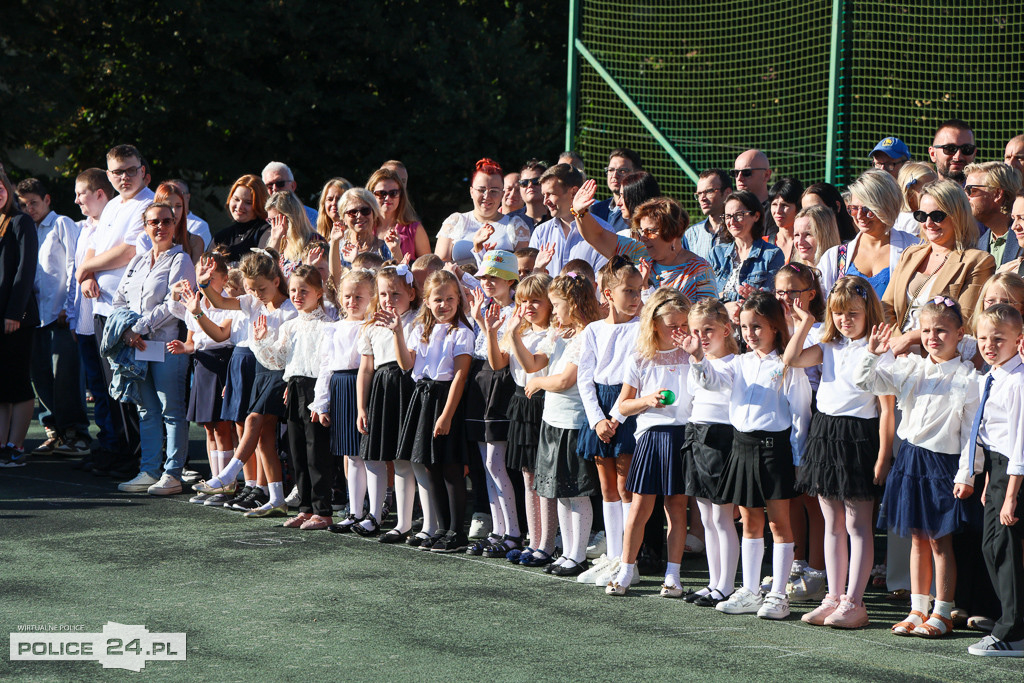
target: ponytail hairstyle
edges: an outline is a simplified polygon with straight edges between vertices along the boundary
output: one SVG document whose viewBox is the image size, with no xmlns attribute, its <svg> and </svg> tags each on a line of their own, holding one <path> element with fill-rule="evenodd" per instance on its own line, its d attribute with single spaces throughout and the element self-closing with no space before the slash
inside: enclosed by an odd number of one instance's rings
<svg viewBox="0 0 1024 683">
<path fill-rule="evenodd" d="M 429 307 L 426 303 L 436 290 L 446 286 L 452 286 L 456 291 L 458 300 L 454 319 L 447 334 L 451 334 L 460 324 L 468 328 L 473 329 L 466 316 L 467 303 L 460 283 L 452 273 L 441 269 L 429 275 L 424 284 L 423 303 L 415 320 L 422 325 L 422 334 L 421 339 L 423 343 L 429 342 L 430 336 L 437 321 Z"/>
<path fill-rule="evenodd" d="M 688 318 L 691 328 L 697 327 L 697 323 L 703 320 L 709 320 L 714 324 L 722 326 L 725 330 L 725 342 L 727 350 L 732 354 L 739 353 L 739 347 L 733 332 L 732 320 L 725 306 L 718 298 L 703 298 L 694 303 L 690 309 Z"/>
<path fill-rule="evenodd" d="M 283 296 L 288 297 L 287 281 L 279 265 L 279 254 L 273 249 L 253 248 L 242 259 L 239 267 L 244 278 L 254 280 L 258 277 L 265 277 L 268 281 L 278 277 L 279 282 L 278 289 Z"/>
<path fill-rule="evenodd" d="M 828 297 L 824 333 L 821 340 L 824 343 L 832 343 L 840 341 L 843 336 L 833 320 L 833 314 L 851 310 L 855 301 L 862 301 L 865 309 L 865 331 L 868 335 L 874 327 L 884 323 L 884 316 L 879 299 L 875 291 L 865 279 L 859 276 L 845 276 L 836 281 Z"/>
<path fill-rule="evenodd" d="M 655 359 L 659 351 L 657 333 L 655 321 L 660 318 L 673 313 L 680 313 L 688 317 L 691 307 L 689 300 L 679 290 L 668 287 L 661 287 L 655 291 L 643 307 L 640 317 L 640 328 L 637 339 L 636 346 L 638 355 L 647 360 Z"/>
<path fill-rule="evenodd" d="M 210 259 L 214 264 L 214 271 L 221 273 L 227 276 L 229 271 L 229 263 L 231 259 L 230 251 L 223 244 L 213 244 L 208 251 L 203 254 L 202 258 Z"/>
<path fill-rule="evenodd" d="M 569 303 L 571 307 L 570 320 L 560 320 L 561 326 L 572 327 L 577 330 L 581 330 L 589 324 L 601 318 L 601 314 L 595 291 L 589 280 L 581 274 L 574 271 L 569 271 L 564 275 L 560 275 L 553 280 L 548 291 L 550 297 L 555 296 L 564 300 Z"/>
<path fill-rule="evenodd" d="M 548 301 L 548 327 L 551 323 L 552 312 L 548 294 L 553 279 L 546 273 L 534 273 L 522 279 L 515 291 L 514 304 L 521 304 L 531 299 L 540 299 Z M 502 341 L 501 347 L 506 350 L 511 348 L 512 327 L 508 327 Z M 533 325 L 525 319 L 520 322 L 519 333 L 525 332 Z"/>
<path fill-rule="evenodd" d="M 611 290 L 628 278 L 635 275 L 640 276 L 640 272 L 636 267 L 631 260 L 621 255 L 615 255 L 598 271 L 598 280 L 601 291 Z"/>
<path fill-rule="evenodd" d="M 782 355 L 789 341 L 790 335 L 782 304 L 771 293 L 758 291 L 745 300 L 741 308 L 741 312 L 750 311 L 765 318 L 771 326 L 775 328 L 775 338 L 773 342 L 773 349 Z"/>
<path fill-rule="evenodd" d="M 786 274 L 798 281 L 803 289 L 811 289 L 813 295 L 808 305 L 808 310 L 817 322 L 822 322 L 825 314 L 825 302 L 823 298 L 821 286 L 821 273 L 817 268 L 797 262 L 791 262 L 777 271 L 775 278 L 782 274 Z"/>
</svg>

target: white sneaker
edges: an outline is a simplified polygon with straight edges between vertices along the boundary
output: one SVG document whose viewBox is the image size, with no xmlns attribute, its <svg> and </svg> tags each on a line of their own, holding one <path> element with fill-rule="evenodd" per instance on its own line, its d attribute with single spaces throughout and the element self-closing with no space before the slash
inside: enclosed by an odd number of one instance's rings
<svg viewBox="0 0 1024 683">
<path fill-rule="evenodd" d="M 193 484 L 197 482 L 201 479 L 201 474 L 195 470 L 187 469 L 183 469 L 181 474 L 181 478 L 182 482 L 189 485 Z"/>
<path fill-rule="evenodd" d="M 471 523 L 468 536 L 469 539 L 476 540 L 484 539 L 492 530 L 492 522 L 490 514 L 480 513 L 474 513 L 471 519 Z"/>
<path fill-rule="evenodd" d="M 595 533 L 591 540 L 591 541 L 587 548 L 586 555 L 587 559 L 595 559 L 600 557 L 607 552 L 607 545 L 605 536 L 605 532 L 602 530 Z"/>
<path fill-rule="evenodd" d="M 285 502 L 288 507 L 295 508 L 299 507 L 301 502 L 301 498 L 297 488 L 297 486 L 293 486 L 292 490 L 285 499 Z"/>
<path fill-rule="evenodd" d="M 608 565 L 595 577 L 594 581 L 596 586 L 605 586 L 610 582 L 614 582 L 621 568 L 621 560 L 618 556 L 610 559 Z"/>
<path fill-rule="evenodd" d="M 595 583 L 595 579 L 608 567 L 610 560 L 606 555 L 603 554 L 593 561 L 590 568 L 577 576 L 577 581 L 582 584 Z"/>
<path fill-rule="evenodd" d="M 210 494 L 202 493 L 198 493 L 190 498 L 189 501 L 191 503 L 203 505 L 208 499 L 212 497 Z"/>
<path fill-rule="evenodd" d="M 790 599 L 797 601 L 819 601 L 823 599 L 827 591 L 825 571 L 808 568 L 803 571 L 802 575 L 798 577 L 790 583 L 791 589 L 787 586 L 787 594 Z"/>
<path fill-rule="evenodd" d="M 142 493 L 147 492 L 150 486 L 155 485 L 159 481 L 145 473 L 140 473 L 130 481 L 124 482 L 118 485 L 118 490 L 123 492 Z"/>
<path fill-rule="evenodd" d="M 180 494 L 182 490 L 182 481 L 165 472 L 161 477 L 158 482 L 148 487 L 147 492 L 151 495 L 169 495 Z"/>
<path fill-rule="evenodd" d="M 789 581 L 793 581 L 795 582 L 798 577 L 802 576 L 809 567 L 807 562 L 803 560 L 794 560 L 792 566 L 790 574 Z"/>
<path fill-rule="evenodd" d="M 758 618 L 777 620 L 784 619 L 790 615 L 789 599 L 786 595 L 779 593 L 770 593 L 764 598 L 762 606 L 758 609 L 757 614 Z"/>
<path fill-rule="evenodd" d="M 685 553 L 694 554 L 702 554 L 705 549 L 705 544 L 703 540 L 691 534 L 688 534 L 685 541 L 684 550 Z"/>
<path fill-rule="evenodd" d="M 725 600 L 715 605 L 715 609 L 723 613 L 732 615 L 757 613 L 762 606 L 763 602 L 761 597 L 751 592 L 745 588 L 740 588 L 735 591 Z"/>
</svg>

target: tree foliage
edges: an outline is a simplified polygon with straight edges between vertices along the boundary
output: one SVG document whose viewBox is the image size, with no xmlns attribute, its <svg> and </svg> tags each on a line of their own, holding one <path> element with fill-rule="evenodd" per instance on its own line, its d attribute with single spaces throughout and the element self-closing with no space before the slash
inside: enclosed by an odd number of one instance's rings
<svg viewBox="0 0 1024 683">
<path fill-rule="evenodd" d="M 0 153 L 9 167 L 11 149 L 30 148 L 45 156 L 68 154 L 59 172 L 72 179 L 81 169 L 104 165 L 104 152 L 116 143 L 134 142 L 150 160 L 154 180 L 182 175 L 199 189 L 226 185 L 245 172 L 259 172 L 270 159 L 285 161 L 295 171 L 303 198 L 310 201 L 325 180 L 339 174 L 359 185 L 387 158 L 401 158 L 411 170 L 410 191 L 431 231 L 447 213 L 468 202 L 465 178 L 477 158 L 489 155 L 511 168 L 532 155 L 552 159 L 558 152 L 563 128 L 567 5 L 558 1 L 396 0 L 325 2 L 270 0 L 245 4 L 223 0 L 163 0 L 159 3 L 22 0 L 4 12 L 0 30 L 0 98 L 4 119 L 0 131 Z"/>
</svg>

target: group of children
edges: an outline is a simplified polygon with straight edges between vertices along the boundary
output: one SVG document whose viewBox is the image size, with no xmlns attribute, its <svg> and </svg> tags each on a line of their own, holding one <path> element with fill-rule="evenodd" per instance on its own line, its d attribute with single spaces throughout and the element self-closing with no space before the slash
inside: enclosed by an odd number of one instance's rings
<svg viewBox="0 0 1024 683">
<path fill-rule="evenodd" d="M 972 654 L 1024 655 L 1024 559 L 1016 509 L 1024 467 L 1021 419 L 1024 374 L 1019 353 L 1024 279 L 1003 275 L 987 284 L 984 303 L 974 317 L 976 346 L 965 343 L 965 316 L 953 300 L 938 297 L 921 310 L 922 353 L 894 357 L 878 296 L 864 278 L 846 275 L 824 296 L 815 269 L 793 263 L 778 272 L 776 288 L 796 295 L 751 292 L 735 314 L 714 298 L 691 302 L 674 288 L 651 289 L 632 262 L 616 256 L 596 274 L 585 261 L 569 262 L 558 276 L 520 270 L 514 253 L 491 249 L 473 277 L 433 257 L 376 268 L 352 267 L 332 289 L 316 266 L 300 265 L 285 279 L 276 252 L 255 248 L 240 263 L 245 293 L 228 291 L 225 257 L 212 252 L 197 265 L 198 292 L 184 284 L 176 311 L 189 324 L 189 341 L 171 352 L 195 352 L 195 378 L 188 416 L 206 427 L 212 478 L 196 485 L 195 503 L 239 505 L 236 478 L 244 470 L 247 516 L 288 515 L 276 442 L 279 421 L 286 421 L 299 512 L 283 526 L 356 533 L 439 553 L 461 552 L 497 558 L 603 586 L 607 595 L 623 596 L 637 580 L 636 561 L 647 521 L 661 496 L 668 524 L 667 560 L 661 595 L 735 614 L 782 620 L 791 613 L 787 588 L 798 542 L 791 517 L 801 496 L 815 497 L 824 518 L 826 593 L 820 604 L 801 618 L 809 624 L 855 629 L 869 623 L 863 599 L 873 563 L 873 512 L 884 486 L 878 525 L 912 537 L 912 610 L 892 631 L 931 639 L 951 632 L 956 567 L 951 534 L 982 533 L 985 558 L 1003 608 L 990 637 L 971 647 Z M 488 538 L 472 544 L 465 534 L 466 467 L 481 458 L 494 526 Z M 679 573 L 687 535 L 687 502 L 694 498 L 703 524 L 709 579 L 708 586 L 685 592 Z M 586 556 L 596 495 L 600 495 L 608 551 L 591 565 Z M 350 513 L 337 523 L 332 517 L 331 495 L 337 459 L 344 458 Z M 773 539 L 770 586 L 760 585 L 766 518 Z M 383 531 L 385 491 L 394 478 L 396 525 Z M 522 476 L 527 495 L 517 498 L 509 473 Z M 417 492 L 424 524 L 414 533 L 413 518 Z M 526 534 L 520 529 L 517 502 L 525 504 Z"/>
</svg>

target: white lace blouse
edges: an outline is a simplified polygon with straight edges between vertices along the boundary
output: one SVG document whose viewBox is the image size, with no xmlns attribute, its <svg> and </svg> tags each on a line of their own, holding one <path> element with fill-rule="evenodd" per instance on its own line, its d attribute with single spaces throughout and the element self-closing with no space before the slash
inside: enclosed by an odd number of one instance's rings
<svg viewBox="0 0 1024 683">
<path fill-rule="evenodd" d="M 298 316 L 284 322 L 274 331 L 268 327 L 267 336 L 260 340 L 252 340 L 251 347 L 258 361 L 267 368 L 273 370 L 284 370 L 283 379 L 286 381 L 293 377 L 317 378 L 320 368 L 320 352 L 325 329 L 329 322 L 323 308 L 319 307 L 310 313 L 299 313 Z"/>
</svg>

